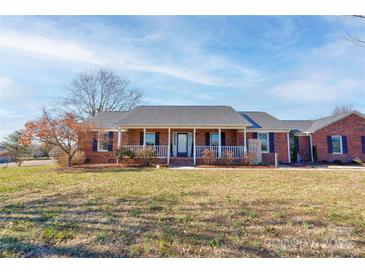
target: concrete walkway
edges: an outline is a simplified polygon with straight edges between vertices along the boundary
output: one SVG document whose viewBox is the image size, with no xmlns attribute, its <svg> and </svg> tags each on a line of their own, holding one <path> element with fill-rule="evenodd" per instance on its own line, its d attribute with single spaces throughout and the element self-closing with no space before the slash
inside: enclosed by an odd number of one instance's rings
<svg viewBox="0 0 365 274">
<path fill-rule="evenodd" d="M 34 160 L 24 161 L 21 166 L 36 166 L 51 165 L 56 164 L 56 161 L 51 159 L 49 160 Z M 9 163 L 2 163 L 1 162 L 0 167 L 17 167 L 17 164 L 15 162 L 11 162 Z"/>
<path fill-rule="evenodd" d="M 251 168 L 247 167 L 243 168 L 231 168 L 227 167 L 217 168 L 211 167 L 213 168 L 201 167 L 186 166 L 184 167 L 168 167 L 172 169 L 183 170 L 234 170 L 238 171 L 251 170 L 276 170 L 280 171 L 284 170 L 293 171 L 314 171 L 312 170 L 321 171 L 342 171 L 346 170 L 359 171 L 365 172 L 365 167 L 357 166 L 321 166 L 303 167 L 299 167 L 281 166 L 277 168 L 272 167 L 262 168 Z"/>
</svg>

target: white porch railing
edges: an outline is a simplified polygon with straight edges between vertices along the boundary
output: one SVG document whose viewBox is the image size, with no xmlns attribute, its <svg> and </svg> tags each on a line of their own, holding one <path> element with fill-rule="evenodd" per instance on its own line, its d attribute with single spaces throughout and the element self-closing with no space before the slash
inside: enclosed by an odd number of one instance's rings
<svg viewBox="0 0 365 274">
<path fill-rule="evenodd" d="M 235 158 L 243 157 L 244 153 L 244 146 L 221 146 L 221 155 L 223 158 L 225 151 L 228 151 L 232 153 L 232 157 Z M 207 149 L 212 150 L 216 158 L 218 158 L 219 152 L 218 154 L 219 148 L 218 146 L 196 146 L 196 152 L 197 158 L 202 158 L 203 156 L 203 151 Z"/>
<path fill-rule="evenodd" d="M 166 145 L 146 145 L 146 149 L 147 148 L 154 150 L 156 154 L 156 158 L 167 158 L 168 146 Z M 126 148 L 130 150 L 131 152 L 136 153 L 138 150 L 143 149 L 143 145 L 123 145 L 122 148 Z"/>
<path fill-rule="evenodd" d="M 221 154 L 223 158 L 223 156 L 225 151 L 231 152 L 232 153 L 232 157 L 237 158 L 243 157 L 244 155 L 244 146 L 222 146 L 221 151 L 222 149 L 222 153 Z"/>
<path fill-rule="evenodd" d="M 228 151 L 232 153 L 232 157 L 235 158 L 243 157 L 244 153 L 244 146 L 221 146 L 221 155 L 223 158 L 225 151 Z M 146 145 L 146 148 L 149 148 L 154 150 L 157 158 L 167 158 L 168 154 L 168 146 L 166 145 Z M 207 149 L 212 150 L 216 158 L 218 158 L 219 152 L 218 154 L 219 148 L 218 146 L 196 146 L 196 157 L 198 158 L 202 158 L 203 156 L 203 151 Z M 123 145 L 122 147 L 128 149 L 134 153 L 136 153 L 138 150 L 143 149 L 143 145 Z"/>
</svg>

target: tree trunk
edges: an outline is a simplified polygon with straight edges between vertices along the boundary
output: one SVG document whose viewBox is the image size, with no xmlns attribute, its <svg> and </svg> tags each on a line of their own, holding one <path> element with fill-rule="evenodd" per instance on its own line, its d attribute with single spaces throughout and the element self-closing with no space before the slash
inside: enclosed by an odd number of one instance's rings
<svg viewBox="0 0 365 274">
<path fill-rule="evenodd" d="M 71 167 L 72 165 L 72 158 L 69 154 L 67 157 L 67 167 Z"/>
</svg>

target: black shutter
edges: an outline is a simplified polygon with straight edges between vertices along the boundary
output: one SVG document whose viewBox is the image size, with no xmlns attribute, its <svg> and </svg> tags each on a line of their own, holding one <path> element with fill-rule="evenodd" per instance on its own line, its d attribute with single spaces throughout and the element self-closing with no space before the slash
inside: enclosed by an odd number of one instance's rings
<svg viewBox="0 0 365 274">
<path fill-rule="evenodd" d="M 327 136 L 327 141 L 328 153 L 331 154 L 332 152 L 332 140 L 331 136 Z"/>
<path fill-rule="evenodd" d="M 160 134 L 161 133 L 157 132 L 155 134 L 155 145 L 159 145 L 160 143 Z"/>
<path fill-rule="evenodd" d="M 296 149 L 295 153 L 299 153 L 299 140 L 298 136 L 295 136 L 294 139 L 295 145 L 295 149 Z"/>
<path fill-rule="evenodd" d="M 210 146 L 210 133 L 208 132 L 206 132 L 206 144 L 204 145 L 209 146 Z"/>
<path fill-rule="evenodd" d="M 343 154 L 347 154 L 348 152 L 347 137 L 348 136 L 342 136 L 342 148 Z"/>
<path fill-rule="evenodd" d="M 143 141 L 144 133 L 142 132 L 140 132 L 140 145 L 143 145 L 144 139 Z"/>
<path fill-rule="evenodd" d="M 253 132 L 253 139 L 257 139 L 257 132 Z"/>
<path fill-rule="evenodd" d="M 226 144 L 225 132 L 221 132 L 221 146 L 225 146 Z"/>
<path fill-rule="evenodd" d="M 93 137 L 92 146 L 92 151 L 96 152 L 97 150 L 97 143 L 98 145 L 97 138 L 95 137 Z"/>
<path fill-rule="evenodd" d="M 269 134 L 269 149 L 270 153 L 274 153 L 275 151 L 275 145 L 274 134 L 275 133 L 271 132 Z"/>
<path fill-rule="evenodd" d="M 109 131 L 109 135 L 108 138 L 109 136 L 108 147 L 108 151 L 113 151 L 113 132 L 111 131 Z"/>
<path fill-rule="evenodd" d="M 362 153 L 365 154 L 365 136 L 363 136 L 361 137 L 362 149 Z"/>
</svg>

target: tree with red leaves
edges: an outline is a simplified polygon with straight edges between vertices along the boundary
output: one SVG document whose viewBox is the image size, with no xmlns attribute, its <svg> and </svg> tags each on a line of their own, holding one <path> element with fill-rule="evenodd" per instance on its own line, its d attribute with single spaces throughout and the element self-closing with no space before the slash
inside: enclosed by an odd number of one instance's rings
<svg viewBox="0 0 365 274">
<path fill-rule="evenodd" d="M 44 109 L 41 117 L 34 121 L 30 121 L 25 124 L 25 130 L 21 138 L 21 144 L 30 144 L 34 141 L 59 148 L 62 151 L 67 155 L 67 167 L 71 167 L 71 162 L 74 154 L 83 149 L 90 140 L 92 135 L 88 124 L 84 123 L 80 123 L 72 113 L 67 113 L 61 114 L 54 118 L 50 117 L 50 114 Z"/>
</svg>

